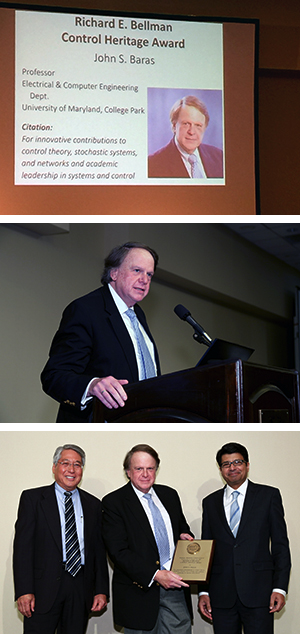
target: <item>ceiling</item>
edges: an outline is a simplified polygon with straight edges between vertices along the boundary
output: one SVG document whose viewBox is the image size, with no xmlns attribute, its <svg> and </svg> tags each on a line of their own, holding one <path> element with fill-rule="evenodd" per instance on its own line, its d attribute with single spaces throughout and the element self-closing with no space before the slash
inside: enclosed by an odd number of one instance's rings
<svg viewBox="0 0 300 634">
<path fill-rule="evenodd" d="M 294 223 L 272 223 L 268 224 L 254 223 L 224 223 L 224 225 L 265 251 L 283 261 L 289 265 L 300 271 L 300 224 Z"/>
</svg>

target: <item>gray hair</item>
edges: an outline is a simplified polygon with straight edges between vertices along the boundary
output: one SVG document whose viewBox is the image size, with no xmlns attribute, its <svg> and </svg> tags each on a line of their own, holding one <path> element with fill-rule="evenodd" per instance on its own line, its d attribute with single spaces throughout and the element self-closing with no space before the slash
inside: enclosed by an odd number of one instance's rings
<svg viewBox="0 0 300 634">
<path fill-rule="evenodd" d="M 53 458 L 53 464 L 57 465 L 58 462 L 61 457 L 62 452 L 65 450 L 72 450 L 79 454 L 81 457 L 83 466 L 85 465 L 85 461 L 86 457 L 84 450 L 78 446 L 73 444 L 65 444 L 65 445 L 57 447 L 57 448 L 54 453 Z"/>
</svg>

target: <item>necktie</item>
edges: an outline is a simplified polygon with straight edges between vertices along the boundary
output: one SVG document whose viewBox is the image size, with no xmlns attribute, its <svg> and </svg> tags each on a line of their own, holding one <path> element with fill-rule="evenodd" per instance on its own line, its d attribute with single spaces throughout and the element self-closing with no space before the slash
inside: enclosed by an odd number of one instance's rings
<svg viewBox="0 0 300 634">
<path fill-rule="evenodd" d="M 139 327 L 139 322 L 134 310 L 128 309 L 125 314 L 130 318 L 136 338 L 140 360 L 141 360 L 142 369 L 142 373 L 140 379 L 141 380 L 149 378 L 156 376 L 155 367 L 150 353 L 146 343 L 143 335 Z"/>
<path fill-rule="evenodd" d="M 240 510 L 237 498 L 238 498 L 239 492 L 235 490 L 232 494 L 232 498 L 233 498 L 230 509 L 230 528 L 235 538 L 236 536 L 240 520 Z"/>
<path fill-rule="evenodd" d="M 74 509 L 71 492 L 65 492 L 65 533 L 66 555 L 66 569 L 72 576 L 76 576 L 81 567 L 81 555 L 77 533 Z"/>
<path fill-rule="evenodd" d="M 147 500 L 153 518 L 154 530 L 157 545 L 159 553 L 160 561 L 160 568 L 162 569 L 164 564 L 170 559 L 170 552 L 169 541 L 166 527 L 163 518 L 159 509 L 153 501 L 150 493 L 144 494 L 144 496 Z"/>
<path fill-rule="evenodd" d="M 195 155 L 193 154 L 191 154 L 188 158 L 188 162 L 190 163 L 191 167 L 191 174 L 192 178 L 203 178 L 204 176 L 203 172 L 199 164 Z"/>
</svg>

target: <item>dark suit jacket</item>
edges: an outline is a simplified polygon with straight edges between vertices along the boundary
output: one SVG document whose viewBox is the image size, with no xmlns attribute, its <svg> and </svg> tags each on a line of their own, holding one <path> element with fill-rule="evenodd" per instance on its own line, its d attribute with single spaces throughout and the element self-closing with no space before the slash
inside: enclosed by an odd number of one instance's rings
<svg viewBox="0 0 300 634">
<path fill-rule="evenodd" d="M 84 422 L 88 421 L 92 411 L 92 404 L 82 411 L 80 409 L 80 401 L 90 380 L 97 376 L 102 377 L 111 375 L 118 379 L 127 379 L 130 383 L 138 381 L 138 369 L 133 345 L 129 334 L 110 292 L 106 285 L 72 302 L 64 311 L 59 328 L 53 339 L 50 351 L 50 357 L 41 375 L 43 389 L 47 394 L 61 403 L 57 422 Z M 150 338 L 154 342 L 148 327 L 144 313 L 137 304 L 135 310 L 139 320 Z M 155 346 L 155 352 L 158 374 L 160 373 L 158 354 Z"/>
<path fill-rule="evenodd" d="M 40 613 L 46 613 L 51 609 L 57 594 L 62 573 L 62 544 L 59 512 L 56 498 L 55 489 L 53 485 L 22 491 L 15 528 L 15 533 L 13 553 L 13 563 L 15 590 L 15 599 L 25 594 L 34 594 L 36 599 L 35 612 Z M 84 542 L 85 548 L 84 589 L 87 611 L 91 608 L 93 597 L 97 594 L 109 595 L 108 572 L 105 551 L 101 536 L 102 509 L 100 500 L 85 491 L 79 489 L 84 517 Z"/>
<path fill-rule="evenodd" d="M 212 607 L 225 608 L 232 607 L 238 595 L 243 604 L 250 608 L 268 606 L 272 589 L 277 588 L 287 591 L 290 571 L 290 553 L 283 508 L 279 490 L 270 486 L 255 484 L 249 481 L 239 528 L 235 539 L 232 534 L 225 516 L 223 504 L 223 489 L 216 491 L 203 500 L 202 539 L 216 539 L 216 545 L 208 591 L 211 599 Z M 271 551 L 269 546 L 271 541 Z"/>
<path fill-rule="evenodd" d="M 126 485 L 103 498 L 103 537 L 110 557 L 114 565 L 113 584 L 113 608 L 114 620 L 116 624 L 130 628 L 147 630 L 153 628 L 157 619 L 159 606 L 159 585 L 155 582 L 148 588 L 150 582 L 159 567 L 159 555 L 153 532 L 145 512 L 130 482 Z M 163 485 L 154 485 L 155 490 L 170 516 L 173 530 L 175 545 L 183 531 L 192 534 L 183 514 L 178 494 L 174 489 Z M 188 606 L 191 612 L 190 594 L 188 590 L 186 597 Z"/>
<path fill-rule="evenodd" d="M 176 146 L 173 138 L 167 145 L 148 157 L 148 178 L 190 178 L 179 152 Z M 223 178 L 223 152 L 219 148 L 205 144 L 200 144 L 199 151 L 206 174 L 208 178 Z"/>
</svg>

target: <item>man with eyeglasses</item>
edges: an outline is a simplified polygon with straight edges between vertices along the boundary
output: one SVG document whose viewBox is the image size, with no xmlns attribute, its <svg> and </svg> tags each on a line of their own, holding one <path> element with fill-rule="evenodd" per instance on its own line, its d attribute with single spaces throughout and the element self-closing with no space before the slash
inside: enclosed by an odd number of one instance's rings
<svg viewBox="0 0 300 634">
<path fill-rule="evenodd" d="M 273 487 L 254 483 L 248 480 L 249 462 L 247 449 L 238 443 L 231 442 L 224 445 L 217 453 L 216 459 L 222 476 L 226 483 L 225 488 L 212 493 L 203 500 L 202 539 L 215 539 L 215 550 L 210 580 L 207 588 L 201 588 L 199 600 L 199 608 L 202 615 L 212 621 L 215 634 L 241 634 L 243 626 L 243 634 L 272 634 L 274 630 L 274 613 L 284 608 L 291 565 L 289 546 L 283 508 L 279 490 Z"/>
<path fill-rule="evenodd" d="M 57 448 L 54 454 L 52 471 L 55 481 L 52 485 L 22 491 L 15 528 L 13 559 L 15 597 L 19 611 L 24 617 L 24 634 L 54 634 L 57 629 L 57 634 L 84 634 L 88 621 L 90 611 L 99 612 L 106 607 L 108 595 L 108 574 L 105 550 L 101 536 L 102 509 L 100 500 L 79 488 L 85 463 L 85 452 L 77 445 L 67 444 Z"/>
<path fill-rule="evenodd" d="M 115 624 L 124 628 L 124 634 L 167 634 L 191 634 L 191 602 L 189 586 L 183 581 L 181 577 L 170 570 L 175 546 L 178 540 L 194 540 L 183 513 L 178 493 L 170 487 L 155 483 L 156 474 L 160 461 L 158 454 L 153 448 L 145 444 L 139 444 L 132 448 L 126 455 L 123 466 L 129 481 L 126 485 L 109 494 L 103 498 L 103 537 L 110 557 L 114 565 L 113 588 L 113 612 Z"/>
</svg>

